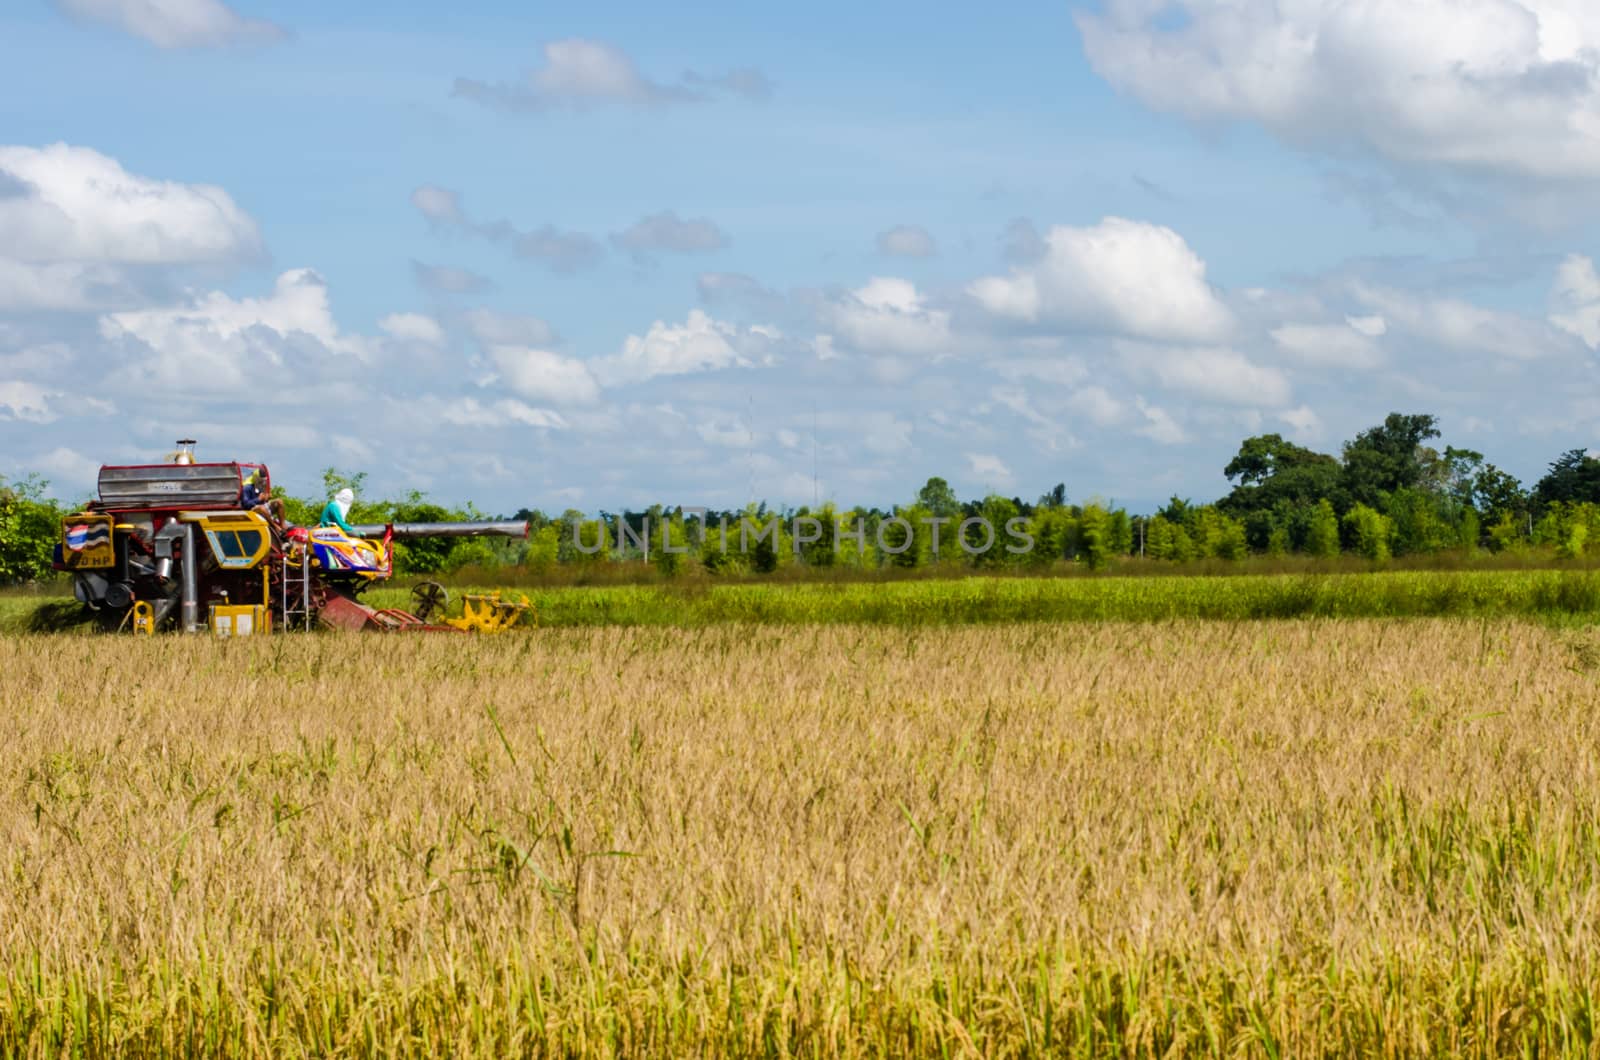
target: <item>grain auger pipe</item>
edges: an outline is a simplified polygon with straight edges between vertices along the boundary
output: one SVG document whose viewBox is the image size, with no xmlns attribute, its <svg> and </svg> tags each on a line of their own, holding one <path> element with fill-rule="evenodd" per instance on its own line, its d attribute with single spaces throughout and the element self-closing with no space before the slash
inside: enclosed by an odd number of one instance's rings
<svg viewBox="0 0 1600 1060">
<path fill-rule="evenodd" d="M 352 529 L 356 535 L 365 538 L 381 538 L 387 535 L 394 540 L 495 536 L 527 538 L 530 525 L 525 521 L 485 521 L 481 522 L 444 522 L 369 524 L 353 524 Z"/>
</svg>

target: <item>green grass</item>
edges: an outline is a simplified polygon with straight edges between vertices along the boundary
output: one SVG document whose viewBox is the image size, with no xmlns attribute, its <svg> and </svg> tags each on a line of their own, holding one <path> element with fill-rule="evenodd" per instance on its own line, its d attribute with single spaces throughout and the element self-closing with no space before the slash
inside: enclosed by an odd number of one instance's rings
<svg viewBox="0 0 1600 1060">
<path fill-rule="evenodd" d="M 1086 579 L 995 578 L 856 584 L 618 586 L 527 590 L 542 626 L 706 626 L 733 622 L 923 626 L 1017 622 L 1160 621 L 1179 619 L 1239 620 L 1314 617 L 1344 618 L 1521 616 L 1565 620 L 1600 617 L 1600 573 L 1581 571 L 1402 572 L 1335 575 L 1192 576 Z M 406 607 L 408 589 L 394 586 L 369 593 L 368 600 L 380 606 Z"/>
<path fill-rule="evenodd" d="M 1600 571 L 1410 571 L 1333 574 L 1194 576 L 1123 578 L 971 578 L 872 583 L 709 584 L 702 580 L 666 584 L 504 590 L 510 599 L 526 594 L 536 607 L 539 625 L 550 627 L 649 626 L 703 627 L 728 623 L 929 626 L 1020 622 L 1167 621 L 1179 619 L 1240 620 L 1287 618 L 1526 617 L 1558 622 L 1600 620 Z M 0 598 L 0 632 L 41 632 L 82 628 L 70 600 L 24 596 Z M 406 608 L 410 603 L 409 585 L 398 583 L 369 592 L 364 599 L 375 606 Z"/>
</svg>

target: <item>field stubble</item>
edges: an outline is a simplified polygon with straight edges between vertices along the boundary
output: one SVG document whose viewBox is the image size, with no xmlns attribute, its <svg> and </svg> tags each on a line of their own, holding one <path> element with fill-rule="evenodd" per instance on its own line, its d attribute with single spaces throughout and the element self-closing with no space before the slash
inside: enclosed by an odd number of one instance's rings
<svg viewBox="0 0 1600 1060">
<path fill-rule="evenodd" d="M 1300 621 L 911 629 L 851 626 L 574 629 L 488 639 L 291 637 L 242 641 L 0 637 L 0 1053 L 546 1054 L 550 1053 L 1403 1055 L 1594 1051 L 1600 988 L 1600 780 L 1594 634 L 1500 620 Z"/>
</svg>

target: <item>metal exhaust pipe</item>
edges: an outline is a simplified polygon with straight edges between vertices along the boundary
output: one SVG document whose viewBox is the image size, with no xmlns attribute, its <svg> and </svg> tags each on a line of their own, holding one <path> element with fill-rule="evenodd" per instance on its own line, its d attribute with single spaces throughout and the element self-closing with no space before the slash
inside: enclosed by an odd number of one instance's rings
<svg viewBox="0 0 1600 1060">
<path fill-rule="evenodd" d="M 192 523 L 185 523 L 183 529 L 183 550 L 181 558 L 181 621 L 185 632 L 191 633 L 200 631 L 199 615 L 197 538 L 195 527 Z"/>
</svg>

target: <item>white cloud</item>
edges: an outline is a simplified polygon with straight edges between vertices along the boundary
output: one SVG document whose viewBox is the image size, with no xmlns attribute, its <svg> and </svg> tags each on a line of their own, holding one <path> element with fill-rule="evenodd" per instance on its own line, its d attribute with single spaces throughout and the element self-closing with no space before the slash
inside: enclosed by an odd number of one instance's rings
<svg viewBox="0 0 1600 1060">
<path fill-rule="evenodd" d="M 505 399 L 485 404 L 472 397 L 464 397 L 445 404 L 439 415 L 443 421 L 454 425 L 473 427 L 488 427 L 518 424 L 547 429 L 565 429 L 569 423 L 560 413 L 550 409 L 535 407 L 514 399 Z"/>
<path fill-rule="evenodd" d="M 1277 412 L 1277 418 L 1289 426 L 1294 437 L 1302 441 L 1312 440 L 1321 436 L 1322 430 L 1322 421 L 1316 412 L 1308 406 L 1302 405 L 1296 408 Z"/>
<path fill-rule="evenodd" d="M 992 485 L 1009 485 L 1014 479 L 1013 473 L 999 457 L 994 454 L 966 453 L 971 475 L 991 480 Z"/>
<path fill-rule="evenodd" d="M 877 234 L 876 241 L 878 252 L 883 255 L 916 258 L 928 258 L 937 255 L 937 244 L 932 235 L 923 227 L 912 225 L 899 225 Z"/>
<path fill-rule="evenodd" d="M 0 146 L 0 174 L 19 186 L 20 193 L 0 195 L 0 257 L 25 262 L 88 262 L 147 265 L 234 261 L 260 253 L 260 237 L 256 224 L 220 187 L 153 180 L 128 173 L 117 161 L 91 149 L 57 143 L 46 147 Z"/>
<path fill-rule="evenodd" d="M 63 262 L 41 264 L 9 260 L 0 255 L 0 310 L 85 311 L 112 306 L 135 304 L 140 300 L 119 268 L 110 265 Z"/>
<path fill-rule="evenodd" d="M 109 25 L 163 48 L 194 48 L 238 44 L 265 44 L 283 39 L 287 35 L 282 28 L 270 22 L 244 17 L 219 0 L 54 0 L 61 10 L 76 19 Z"/>
<path fill-rule="evenodd" d="M 446 339 L 444 331 L 433 318 L 423 314 L 413 313 L 396 313 L 381 318 L 378 322 L 378 327 L 398 341 L 436 347 L 444 346 Z"/>
<path fill-rule="evenodd" d="M 1073 393 L 1067 402 L 1067 406 L 1071 411 L 1088 419 L 1098 426 L 1104 427 L 1114 425 L 1122 420 L 1126 411 L 1124 405 L 1103 388 L 1098 386 L 1088 386 Z"/>
<path fill-rule="evenodd" d="M 735 326 L 714 319 L 701 310 L 691 310 L 684 324 L 670 325 L 662 321 L 655 321 L 643 336 L 629 335 L 619 353 L 592 362 L 596 375 L 607 386 L 632 384 L 658 377 L 718 370 L 734 366 L 747 366 L 750 362 L 737 347 L 752 341 L 764 343 L 764 336 L 742 333 Z"/>
<path fill-rule="evenodd" d="M 1388 327 L 1431 342 L 1454 352 L 1479 353 L 1515 360 L 1524 360 L 1557 353 L 1568 342 L 1551 324 L 1507 312 L 1489 309 L 1452 297 L 1430 297 L 1399 290 L 1358 283 L 1353 286 L 1352 293 L 1356 300 L 1382 315 Z"/>
<path fill-rule="evenodd" d="M 751 433 L 746 427 L 736 422 L 723 423 L 707 422 L 696 426 L 695 431 L 702 441 L 712 445 L 727 448 L 743 448 L 751 441 Z"/>
<path fill-rule="evenodd" d="M 1370 316 L 1347 316 L 1346 320 L 1349 326 L 1361 334 L 1371 338 L 1377 338 L 1383 336 L 1387 331 L 1387 323 L 1381 315 L 1372 315 Z"/>
<path fill-rule="evenodd" d="M 1278 407 L 1287 404 L 1292 394 L 1288 379 L 1276 369 L 1255 364 L 1235 349 L 1216 347 L 1180 347 L 1127 342 L 1119 342 L 1116 348 L 1129 368 L 1137 374 L 1152 375 L 1166 387 L 1197 397 L 1240 406 Z"/>
<path fill-rule="evenodd" d="M 1549 319 L 1554 326 L 1580 339 L 1591 349 L 1600 348 L 1600 276 L 1596 270 L 1593 260 L 1585 256 L 1575 254 L 1567 257 L 1558 270 L 1553 293 L 1553 301 L 1557 307 Z"/>
<path fill-rule="evenodd" d="M 68 447 L 57 447 L 36 457 L 29 462 L 30 468 L 42 472 L 51 482 L 55 492 L 59 494 L 62 486 L 83 493 L 96 489 L 100 463 Z"/>
<path fill-rule="evenodd" d="M 50 405 L 50 399 L 54 393 L 38 385 L 24 381 L 0 382 L 0 419 L 11 419 L 40 424 L 51 422 L 57 418 Z"/>
<path fill-rule="evenodd" d="M 1076 16 L 1089 60 L 1100 76 L 1155 108 L 1203 119 L 1255 120 L 1288 141 L 1364 145 L 1392 159 L 1543 178 L 1590 179 L 1600 175 L 1600 12 L 1589 0 L 1207 0 L 1107 0 L 1103 13 Z"/>
<path fill-rule="evenodd" d="M 979 278 L 967 291 L 993 316 L 1017 321 L 1137 337 L 1177 341 L 1213 341 L 1226 335 L 1232 327 L 1231 315 L 1206 280 L 1206 263 L 1170 228 L 1112 217 L 1091 228 L 1056 226 L 1045 234 L 1043 256 L 1033 264 L 1012 268 L 1010 275 Z"/>
<path fill-rule="evenodd" d="M 950 315 L 947 311 L 932 309 L 911 281 L 893 277 L 875 277 L 862 287 L 831 300 L 822 307 L 821 318 L 833 333 L 829 338 L 853 350 L 869 354 L 927 356 L 948 352 L 951 345 Z"/>
<path fill-rule="evenodd" d="M 599 396 L 599 387 L 588 366 L 582 361 L 545 350 L 525 346 L 497 345 L 489 348 L 489 356 L 505 385 L 521 396 L 536 400 L 546 400 L 561 404 L 582 404 L 596 401 Z"/>
<path fill-rule="evenodd" d="M 1145 424 L 1137 429 L 1137 433 L 1159 444 L 1168 445 L 1182 444 L 1187 437 L 1181 426 L 1162 408 L 1148 404 L 1141 396 L 1135 399 L 1137 409 L 1145 419 Z"/>
<path fill-rule="evenodd" d="M 452 95 L 478 102 L 515 110 L 538 111 L 563 108 L 582 111 L 603 105 L 655 106 L 705 101 L 715 91 L 757 99 L 770 95 L 771 84 L 760 71 L 745 68 L 714 76 L 688 71 L 675 83 L 658 82 L 644 76 L 627 53 L 609 43 L 591 39 L 574 38 L 548 42 L 542 49 L 543 65 L 527 73 L 520 82 L 505 84 L 458 77 Z"/>
<path fill-rule="evenodd" d="M 1368 334 L 1369 324 L 1357 328 L 1353 322 L 1345 324 L 1286 324 L 1270 331 L 1270 336 L 1279 347 L 1303 363 L 1354 370 L 1364 370 L 1376 367 L 1383 362 L 1383 353 Z M 1360 318 L 1365 321 L 1375 320 L 1381 325 L 1382 317 Z"/>
<path fill-rule="evenodd" d="M 993 367 L 997 374 L 1009 380 L 1030 379 L 1062 386 L 1069 386 L 1079 383 L 1089 375 L 1088 369 L 1082 360 L 1076 357 L 1047 357 L 1010 359 L 996 362 Z"/>
<path fill-rule="evenodd" d="M 288 368 L 294 364 L 313 372 L 311 382 L 340 371 L 340 361 L 363 363 L 372 353 L 366 339 L 342 334 L 332 316 L 326 283 L 309 268 L 281 273 L 269 297 L 236 299 L 217 291 L 196 298 L 187 306 L 146 309 L 114 313 L 100 318 L 100 332 L 110 342 L 133 345 L 125 369 L 134 385 L 156 387 L 169 392 L 245 393 L 260 394 L 264 383 L 292 381 L 300 377 Z"/>
</svg>

